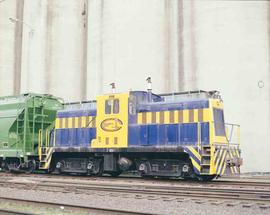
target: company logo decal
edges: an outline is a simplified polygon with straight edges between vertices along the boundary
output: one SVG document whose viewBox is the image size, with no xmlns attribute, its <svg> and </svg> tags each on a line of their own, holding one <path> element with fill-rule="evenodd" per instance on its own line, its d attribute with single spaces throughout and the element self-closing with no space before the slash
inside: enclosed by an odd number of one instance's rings
<svg viewBox="0 0 270 215">
<path fill-rule="evenodd" d="M 116 118 L 110 118 L 103 120 L 100 125 L 102 130 L 109 132 L 112 132 L 117 131 L 121 129 L 123 125 L 123 123 L 120 119 Z"/>
</svg>

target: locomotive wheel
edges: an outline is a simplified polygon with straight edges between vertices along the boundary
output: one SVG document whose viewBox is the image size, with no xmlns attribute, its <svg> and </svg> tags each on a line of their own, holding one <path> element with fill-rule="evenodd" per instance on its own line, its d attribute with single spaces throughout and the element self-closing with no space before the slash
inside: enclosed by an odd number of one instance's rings
<svg viewBox="0 0 270 215">
<path fill-rule="evenodd" d="M 91 160 L 88 165 L 91 164 L 90 166 L 91 166 L 88 170 L 88 171 L 87 175 L 94 176 L 101 176 L 103 173 L 103 168 L 102 161 L 100 160 Z"/>
<path fill-rule="evenodd" d="M 103 172 L 103 167 L 102 162 L 99 162 L 98 166 L 97 164 L 97 169 L 94 170 L 93 173 L 94 176 L 102 176 Z"/>
<path fill-rule="evenodd" d="M 63 174 L 63 167 L 65 163 L 65 161 L 64 160 L 60 160 L 62 161 L 58 161 L 56 164 L 56 167 L 55 168 L 57 173 L 59 174 Z"/>
</svg>

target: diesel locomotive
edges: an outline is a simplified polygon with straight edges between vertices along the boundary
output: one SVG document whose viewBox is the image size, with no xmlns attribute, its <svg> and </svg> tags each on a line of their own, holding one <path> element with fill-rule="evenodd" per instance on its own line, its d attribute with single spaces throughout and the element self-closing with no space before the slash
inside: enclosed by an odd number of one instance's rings
<svg viewBox="0 0 270 215">
<path fill-rule="evenodd" d="M 63 174 L 79 174 L 99 176 L 103 174 L 108 174 L 112 176 L 117 176 L 124 172 L 135 172 L 144 177 L 170 177 L 193 178 L 203 180 L 210 180 L 226 174 L 239 174 L 242 162 L 240 147 L 240 125 L 228 124 L 224 123 L 223 101 L 217 91 L 194 91 L 156 95 L 149 89 L 145 91 L 131 91 L 124 93 L 112 93 L 98 96 L 95 101 L 90 101 L 75 103 L 63 104 L 62 100 L 49 95 L 27 94 L 15 97 L 4 97 L 0 99 L 0 165 L 2 170 L 8 171 L 12 170 L 29 171 L 42 170 L 49 173 L 56 172 Z"/>
<path fill-rule="evenodd" d="M 226 125 L 224 121 L 223 103 L 218 92 L 214 91 L 197 91 L 158 95 L 149 91 L 132 91 L 124 93 L 114 93 L 98 96 L 96 101 L 65 105 L 66 108 L 57 112 L 54 129 L 40 134 L 39 155 L 39 168 L 50 172 L 86 174 L 99 176 L 105 173 L 115 176 L 128 171 L 134 171 L 145 177 L 171 177 L 194 178 L 202 180 L 210 180 L 225 174 L 239 174 L 242 162 L 239 145 L 240 141 L 239 126 L 231 124 Z"/>
</svg>

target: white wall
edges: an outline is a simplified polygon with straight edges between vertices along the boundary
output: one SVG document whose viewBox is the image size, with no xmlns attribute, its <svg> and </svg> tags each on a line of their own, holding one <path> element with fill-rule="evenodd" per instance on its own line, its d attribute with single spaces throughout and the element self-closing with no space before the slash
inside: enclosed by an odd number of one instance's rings
<svg viewBox="0 0 270 215">
<path fill-rule="evenodd" d="M 225 112 L 227 121 L 241 124 L 242 129 L 242 146 L 244 161 L 243 171 L 270 171 L 269 143 L 270 129 L 269 85 L 270 81 L 269 72 L 270 67 L 269 50 L 269 40 L 270 1 L 242 1 L 150 0 L 44 0 L 40 1 L 32 0 L 7 0 L 0 3 L 0 95 L 4 95 L 30 91 L 42 93 L 50 93 L 70 101 L 86 99 L 93 99 L 97 94 L 110 92 L 110 83 L 116 82 L 117 91 L 125 91 L 131 89 L 145 90 L 145 79 L 150 75 L 153 80 L 153 87 L 155 92 L 169 92 L 173 91 L 201 89 L 209 90 L 216 89 L 221 91 L 225 104 Z M 9 22 L 9 17 L 17 17 L 19 21 L 15 23 Z M 265 84 L 262 88 L 257 87 L 260 80 Z"/>
</svg>

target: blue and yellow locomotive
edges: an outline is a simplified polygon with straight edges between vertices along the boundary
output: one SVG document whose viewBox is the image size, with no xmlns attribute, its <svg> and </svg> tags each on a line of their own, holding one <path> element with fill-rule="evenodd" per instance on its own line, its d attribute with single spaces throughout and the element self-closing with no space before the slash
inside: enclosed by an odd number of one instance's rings
<svg viewBox="0 0 270 215">
<path fill-rule="evenodd" d="M 170 94 L 157 95 L 149 91 L 132 91 L 125 93 L 114 93 L 98 96 L 96 101 L 65 105 L 66 109 L 58 111 L 54 129 L 40 134 L 39 155 L 39 168 L 49 171 L 57 171 L 61 173 L 75 173 L 93 175 L 99 175 L 106 173 L 115 176 L 127 171 L 137 171 L 142 177 L 169 177 L 198 178 L 202 180 L 209 180 L 225 174 L 240 174 L 241 159 L 239 145 L 239 126 L 230 124 L 227 128 L 224 121 L 223 103 L 217 91 L 195 91 Z M 232 143 L 233 133 L 236 133 L 236 141 Z"/>
</svg>

